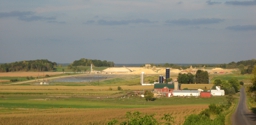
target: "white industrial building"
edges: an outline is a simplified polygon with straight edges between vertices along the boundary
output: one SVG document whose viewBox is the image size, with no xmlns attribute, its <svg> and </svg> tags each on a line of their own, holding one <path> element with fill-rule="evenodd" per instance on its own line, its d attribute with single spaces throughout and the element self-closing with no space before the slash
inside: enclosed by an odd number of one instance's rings
<svg viewBox="0 0 256 125">
<path fill-rule="evenodd" d="M 196 90 L 173 90 L 172 95 L 173 96 L 200 96 L 200 91 Z"/>
</svg>

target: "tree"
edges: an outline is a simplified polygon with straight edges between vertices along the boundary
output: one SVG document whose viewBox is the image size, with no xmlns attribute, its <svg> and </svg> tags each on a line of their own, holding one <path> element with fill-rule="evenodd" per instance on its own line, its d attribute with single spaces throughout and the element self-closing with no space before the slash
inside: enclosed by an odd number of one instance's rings
<svg viewBox="0 0 256 125">
<path fill-rule="evenodd" d="M 225 92 L 225 94 L 236 94 L 234 93 L 238 92 L 239 86 L 240 86 L 238 82 L 239 81 L 235 79 L 231 79 L 227 81 L 222 80 L 218 79 L 217 78 L 214 82 L 214 84 L 213 88 L 215 88 L 217 86 L 221 86 L 221 87 Z"/>
<path fill-rule="evenodd" d="M 235 78 L 228 80 L 228 81 L 235 90 L 235 92 L 238 92 L 240 88 L 240 85 L 238 79 L 233 79 Z"/>
<path fill-rule="evenodd" d="M 200 84 L 205 83 L 209 83 L 209 75 L 207 71 L 197 70 L 195 77 L 195 82 L 198 84 L 202 83 Z"/>
<path fill-rule="evenodd" d="M 214 79 L 214 85 L 217 86 L 221 86 L 222 83 L 220 79 L 216 79 L 215 81 Z"/>
<path fill-rule="evenodd" d="M 154 101 L 155 99 L 154 100 L 154 95 L 151 91 L 147 90 L 144 92 L 144 94 L 145 100 L 148 101 Z"/>
<path fill-rule="evenodd" d="M 181 83 L 189 84 L 194 83 L 194 75 L 190 73 L 186 74 L 183 74 L 179 73 L 178 78 L 178 82 Z"/>
</svg>

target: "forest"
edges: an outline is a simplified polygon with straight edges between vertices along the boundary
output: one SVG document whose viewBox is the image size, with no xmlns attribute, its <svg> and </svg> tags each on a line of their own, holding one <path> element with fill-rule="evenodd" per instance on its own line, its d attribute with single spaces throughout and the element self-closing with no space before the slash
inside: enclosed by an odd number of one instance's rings
<svg viewBox="0 0 256 125">
<path fill-rule="evenodd" d="M 20 61 L 9 63 L 0 64 L 0 72 L 7 72 L 24 71 L 53 71 L 55 66 L 57 66 L 57 63 L 56 62 L 52 62 L 46 59 L 42 59 L 38 60 L 32 60 L 24 61 Z"/>
<path fill-rule="evenodd" d="M 80 60 L 76 60 L 71 64 L 69 65 L 74 66 L 90 66 L 92 64 L 97 67 L 104 67 L 102 66 L 107 67 L 114 67 L 114 62 L 104 60 L 104 61 L 93 59 L 89 59 L 81 58 Z"/>
</svg>

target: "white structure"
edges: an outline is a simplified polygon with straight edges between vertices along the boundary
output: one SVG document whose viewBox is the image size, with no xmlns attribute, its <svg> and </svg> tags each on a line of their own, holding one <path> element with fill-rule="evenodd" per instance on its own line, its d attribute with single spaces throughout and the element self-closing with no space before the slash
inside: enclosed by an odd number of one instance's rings
<svg viewBox="0 0 256 125">
<path fill-rule="evenodd" d="M 141 75 L 141 85 L 143 86 L 154 85 L 155 83 L 154 84 L 144 83 L 144 72 L 142 72 Z"/>
<path fill-rule="evenodd" d="M 93 72 L 93 68 L 92 63 L 90 69 L 91 67 L 91 74 Z"/>
<path fill-rule="evenodd" d="M 174 90 L 179 90 L 179 84 L 176 80 L 174 83 Z"/>
<path fill-rule="evenodd" d="M 220 86 L 216 86 L 216 90 L 211 90 L 211 95 L 214 96 L 224 96 L 225 95 L 225 91 L 220 89 Z"/>
<path fill-rule="evenodd" d="M 173 90 L 172 95 L 175 96 L 200 96 L 200 91 L 196 90 Z"/>
<path fill-rule="evenodd" d="M 144 80 L 144 72 L 141 72 L 141 83 L 143 86 Z"/>
<path fill-rule="evenodd" d="M 225 91 L 223 90 L 211 90 L 211 95 L 214 96 L 224 96 L 225 95 Z"/>
<path fill-rule="evenodd" d="M 40 82 L 40 85 L 49 85 L 49 83 L 47 82 Z"/>
</svg>

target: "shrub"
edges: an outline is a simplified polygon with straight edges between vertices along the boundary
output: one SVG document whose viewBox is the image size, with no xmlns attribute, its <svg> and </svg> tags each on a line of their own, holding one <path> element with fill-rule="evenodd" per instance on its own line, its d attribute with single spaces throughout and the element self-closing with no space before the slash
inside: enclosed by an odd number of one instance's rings
<svg viewBox="0 0 256 125">
<path fill-rule="evenodd" d="M 163 124 L 168 125 L 172 125 L 170 124 L 174 123 L 174 118 L 175 117 L 171 116 L 171 114 L 164 114 L 164 116 L 160 119 L 167 121 Z"/>
<path fill-rule="evenodd" d="M 143 115 L 139 112 L 137 111 L 133 113 L 129 112 L 126 113 L 126 117 L 128 120 L 121 123 L 121 125 L 154 125 L 158 124 L 157 120 L 154 117 L 154 115 L 150 115 L 146 114 L 147 115 Z"/>
<path fill-rule="evenodd" d="M 154 101 L 155 100 L 154 95 L 151 91 L 147 90 L 144 92 L 144 94 L 145 100 L 148 101 Z"/>
<path fill-rule="evenodd" d="M 243 87 L 244 83 L 243 81 L 242 81 L 240 81 L 240 85 L 242 85 Z"/>
<path fill-rule="evenodd" d="M 119 85 L 117 88 L 117 90 L 121 91 L 122 90 L 123 90 Z"/>
<path fill-rule="evenodd" d="M 212 113 L 217 114 L 219 114 L 224 110 L 221 108 L 222 107 L 215 104 L 210 104 L 209 107 L 209 111 Z"/>
<path fill-rule="evenodd" d="M 11 82 L 17 82 L 19 80 L 15 78 L 16 79 L 10 79 Z"/>
<path fill-rule="evenodd" d="M 106 124 L 108 125 L 115 125 L 118 121 L 115 119 L 111 120 L 111 121 Z"/>
</svg>

